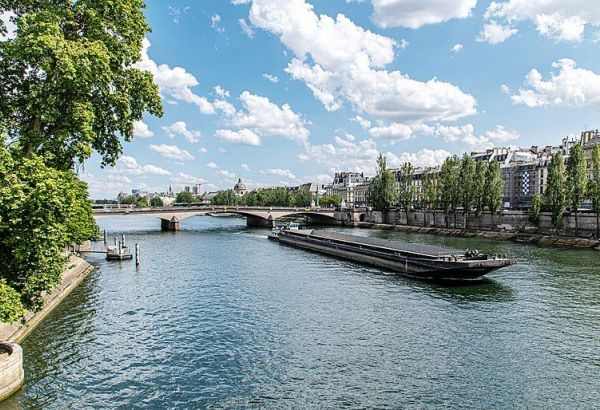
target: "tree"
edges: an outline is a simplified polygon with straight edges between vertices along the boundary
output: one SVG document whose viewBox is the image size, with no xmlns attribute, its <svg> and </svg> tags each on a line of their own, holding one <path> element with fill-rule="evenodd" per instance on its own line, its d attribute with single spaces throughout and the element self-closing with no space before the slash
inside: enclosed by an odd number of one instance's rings
<svg viewBox="0 0 600 410">
<path fill-rule="evenodd" d="M 177 203 L 186 204 L 191 204 L 195 202 L 195 199 L 191 193 L 187 191 L 182 191 L 177 194 L 175 202 Z"/>
<path fill-rule="evenodd" d="M 591 179 L 589 185 L 589 194 L 592 200 L 592 204 L 593 210 L 596 214 L 596 239 L 600 239 L 600 145 L 596 145 L 593 149 L 592 154 L 592 174 Z"/>
<path fill-rule="evenodd" d="M 413 168 L 411 164 L 407 162 L 401 168 L 399 174 L 398 182 L 399 190 L 399 202 L 401 206 L 405 211 L 407 226 L 409 223 L 409 218 L 408 213 L 412 208 L 415 195 L 414 182 L 414 173 Z"/>
<path fill-rule="evenodd" d="M 237 196 L 233 190 L 224 190 L 218 192 L 211 200 L 211 204 L 216 205 L 232 206 L 237 204 L 238 200 Z M 181 198 L 187 201 L 194 198 L 190 193 L 182 192 L 181 194 L 187 194 L 190 196 L 185 195 Z M 177 197 L 177 201 L 178 203 L 180 198 L 179 193 Z M 187 203 L 192 203 L 190 202 L 184 202 Z"/>
<path fill-rule="evenodd" d="M 0 147 L 0 281 L 19 295 L 20 301 L 25 308 L 35 310 L 43 305 L 42 292 L 51 292 L 61 281 L 61 275 L 66 266 L 67 259 L 63 251 L 67 246 L 98 237 L 98 229 L 92 217 L 91 203 L 87 199 L 87 185 L 78 180 L 72 171 L 61 171 L 47 166 L 45 158 L 35 155 L 25 158 L 13 157 L 12 153 Z M 13 312 L 19 311 L 19 305 L 11 307 L 0 306 L 0 316 L 15 318 Z M 6 287 L 5 289 L 8 300 L 14 300 L 16 294 Z"/>
<path fill-rule="evenodd" d="M 459 176 L 460 183 L 459 185 L 459 189 L 461 200 L 461 204 L 463 208 L 463 227 L 468 230 L 468 215 L 474 203 L 475 197 L 475 163 L 472 157 L 465 153 L 462 160 Z"/>
<path fill-rule="evenodd" d="M 542 196 L 538 193 L 533 198 L 531 206 L 529 210 L 529 220 L 536 225 L 540 224 L 539 223 L 543 205 L 543 200 Z"/>
<path fill-rule="evenodd" d="M 455 216 L 454 221 L 454 227 L 456 227 L 456 210 L 460 202 L 459 188 L 460 182 L 459 180 L 460 166 L 461 161 L 457 156 L 447 157 L 442 166 L 439 177 L 440 183 L 440 194 L 441 202 L 443 206 L 445 215 L 446 227 L 449 227 L 449 217 L 450 212 L 454 212 Z"/>
<path fill-rule="evenodd" d="M 504 182 L 502 179 L 500 172 L 500 164 L 494 159 L 487 167 L 484 189 L 484 202 L 491 214 L 493 222 L 493 216 L 499 212 L 502 206 L 502 202 L 504 194 Z"/>
<path fill-rule="evenodd" d="M 313 199 L 313 195 L 308 188 L 304 188 L 299 190 L 299 191 L 295 196 L 294 201 L 294 205 L 300 207 L 310 207 L 312 203 Z"/>
<path fill-rule="evenodd" d="M 320 202 L 321 206 L 325 207 L 334 206 L 339 206 L 341 202 L 341 197 L 337 194 L 333 194 L 331 195 L 325 195 L 320 198 Z"/>
<path fill-rule="evenodd" d="M 89 158 L 95 150 L 102 156 L 102 165 L 113 165 L 122 151 L 121 137 L 127 142 L 133 138 L 134 122 L 142 119 L 143 112 L 162 116 L 162 103 L 151 73 L 134 67 L 140 61 L 143 41 L 150 28 L 144 19 L 144 0 L 96 0 L 62 1 L 0 0 L 0 12 L 13 14 L 12 21 L 17 24 L 16 36 L 12 39 L 0 42 L 0 117 L 5 125 L 11 144 L 24 156 L 41 155 L 48 164 L 58 169 L 67 170 Z"/>
<path fill-rule="evenodd" d="M 150 201 L 150 206 L 153 207 L 163 207 L 164 205 L 164 204 L 163 200 L 159 197 L 152 197 Z"/>
<path fill-rule="evenodd" d="M 148 208 L 149 206 L 149 204 L 147 198 L 143 197 L 139 197 L 137 201 L 136 206 L 140 208 Z"/>
<path fill-rule="evenodd" d="M 478 221 L 479 227 L 481 224 L 481 216 L 483 211 L 485 207 L 485 187 L 487 168 L 487 163 L 482 160 L 476 162 L 475 171 L 475 175 L 473 183 L 474 197 L 474 203 L 475 211 Z"/>
<path fill-rule="evenodd" d="M 367 193 L 367 201 L 375 210 L 384 211 L 397 204 L 398 200 L 397 184 L 393 173 L 387 169 L 386 158 L 380 153 L 377 161 L 378 169 L 378 173 L 369 186 Z"/>
<path fill-rule="evenodd" d="M 436 211 L 439 205 L 440 193 L 439 194 L 438 178 L 434 172 L 430 172 L 426 174 L 423 184 L 424 195 L 427 206 L 433 211 L 433 216 L 434 226 L 436 226 Z"/>
<path fill-rule="evenodd" d="M 126 205 L 132 205 L 137 203 L 137 197 L 132 195 L 128 195 L 120 201 L 121 204 Z"/>
<path fill-rule="evenodd" d="M 558 228 L 563 216 L 566 207 L 567 197 L 567 185 L 564 158 L 561 152 L 559 152 L 553 156 L 548 171 L 548 175 L 547 188 L 544 194 L 545 196 L 545 205 L 552 214 L 552 222 L 555 228 L 557 235 L 558 233 Z"/>
<path fill-rule="evenodd" d="M 578 221 L 579 209 L 587 193 L 588 174 L 587 171 L 587 163 L 584 150 L 580 144 L 575 144 L 570 150 L 570 154 L 567 163 L 567 195 L 570 203 L 571 211 L 575 213 L 575 235 L 578 236 Z"/>
</svg>

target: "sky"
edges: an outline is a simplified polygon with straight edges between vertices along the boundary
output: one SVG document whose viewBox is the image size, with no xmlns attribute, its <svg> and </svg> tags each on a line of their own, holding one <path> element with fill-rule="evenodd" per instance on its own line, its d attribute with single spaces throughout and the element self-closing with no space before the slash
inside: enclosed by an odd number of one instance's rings
<svg viewBox="0 0 600 410">
<path fill-rule="evenodd" d="M 136 125 L 136 138 L 125 146 L 116 168 L 101 169 L 96 155 L 87 161 L 81 177 L 89 183 L 92 198 L 114 198 L 120 191 L 141 190 L 165 191 L 171 183 L 176 192 L 184 186 L 202 182 L 206 191 L 229 188 L 241 177 L 249 188 L 331 182 L 335 171 L 356 171 L 374 175 L 377 155 L 383 152 L 392 168 L 410 160 L 417 167 L 438 165 L 449 155 L 507 145 L 523 146 L 557 144 L 565 136 L 577 136 L 585 128 L 600 128 L 598 113 L 600 106 L 600 8 L 595 0 L 355 0 L 148 0 L 145 13 L 151 26 L 139 68 L 152 72 L 160 89 L 165 111 L 162 118 L 147 116 Z"/>
</svg>

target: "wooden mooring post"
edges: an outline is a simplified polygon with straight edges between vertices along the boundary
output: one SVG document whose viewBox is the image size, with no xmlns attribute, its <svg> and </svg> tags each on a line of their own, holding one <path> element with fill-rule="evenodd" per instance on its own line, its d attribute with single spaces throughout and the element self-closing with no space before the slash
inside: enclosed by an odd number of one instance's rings
<svg viewBox="0 0 600 410">
<path fill-rule="evenodd" d="M 136 268 L 139 267 L 141 261 L 140 258 L 140 247 L 138 243 L 136 243 L 135 246 L 135 260 Z"/>
</svg>

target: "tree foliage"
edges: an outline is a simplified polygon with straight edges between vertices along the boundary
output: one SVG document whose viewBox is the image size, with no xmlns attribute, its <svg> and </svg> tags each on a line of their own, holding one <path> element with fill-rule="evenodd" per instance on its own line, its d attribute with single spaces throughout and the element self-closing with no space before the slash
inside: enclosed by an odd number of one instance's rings
<svg viewBox="0 0 600 410">
<path fill-rule="evenodd" d="M 459 176 L 459 188 L 461 204 L 463 208 L 463 227 L 467 228 L 468 215 L 475 201 L 475 170 L 476 166 L 472 157 L 468 154 L 464 154 L 461 164 Z"/>
<path fill-rule="evenodd" d="M 411 164 L 407 162 L 401 168 L 398 173 L 399 201 L 400 206 L 405 210 L 407 223 L 408 225 L 408 212 L 412 209 L 415 198 L 414 175 L 414 170 Z"/>
<path fill-rule="evenodd" d="M 552 214 L 552 223 L 557 231 L 565 210 L 567 201 L 567 178 L 565 170 L 565 164 L 564 157 L 561 152 L 557 152 L 552 158 L 548 171 L 548 178 L 547 187 L 544 195 L 545 205 Z"/>
<path fill-rule="evenodd" d="M 150 203 L 149 203 L 151 207 L 163 207 L 164 205 L 164 204 L 163 200 L 159 197 L 153 197 L 152 199 L 151 197 Z"/>
<path fill-rule="evenodd" d="M 504 193 L 504 182 L 502 179 L 500 172 L 500 164 L 494 159 L 487 167 L 484 189 L 484 200 L 485 204 L 492 215 L 496 214 L 501 210 Z"/>
<path fill-rule="evenodd" d="M 475 168 L 475 172 L 473 184 L 473 196 L 475 211 L 478 218 L 484 210 L 485 206 L 485 187 L 487 175 L 487 168 L 488 166 L 486 162 L 480 160 L 476 162 Z"/>
<path fill-rule="evenodd" d="M 441 189 L 440 194 L 441 201 L 446 218 L 446 226 L 448 226 L 448 215 L 452 212 L 456 213 L 456 211 L 460 203 L 460 183 L 459 179 L 461 164 L 460 160 L 457 156 L 447 157 L 442 165 L 439 177 Z"/>
<path fill-rule="evenodd" d="M 587 193 L 588 174 L 587 171 L 587 163 L 584 150 L 580 144 L 575 144 L 570 150 L 569 157 L 567 163 L 567 174 L 568 196 L 571 212 L 575 212 L 575 234 L 578 235 L 578 219 L 579 209 L 585 198 Z"/>
<path fill-rule="evenodd" d="M 198 198 L 194 197 L 190 192 L 186 191 L 182 191 L 177 194 L 175 201 L 176 203 L 185 204 L 190 204 L 199 202 Z"/>
<path fill-rule="evenodd" d="M 423 185 L 423 194 L 425 203 L 425 207 L 430 209 L 433 211 L 434 223 L 434 227 L 436 224 L 436 213 L 435 213 L 439 206 L 440 196 L 440 188 L 437 175 L 433 172 L 429 171 L 431 172 L 426 173 L 424 178 Z"/>
<path fill-rule="evenodd" d="M 396 205 L 398 201 L 398 196 L 397 185 L 394 174 L 389 170 L 387 169 L 386 158 L 381 154 L 380 154 L 377 161 L 378 167 L 378 175 L 372 180 L 367 192 L 367 201 L 374 210 L 384 211 Z"/>
<path fill-rule="evenodd" d="M 592 207 L 596 215 L 596 238 L 600 238 L 600 145 L 596 145 L 592 151 L 592 173 L 588 188 L 589 195 L 592 201 Z"/>
<path fill-rule="evenodd" d="M 216 205 L 223 205 L 230 206 L 237 205 L 242 206 L 273 207 L 310 207 L 313 200 L 313 193 L 307 188 L 303 188 L 295 192 L 288 188 L 279 187 L 277 188 L 267 188 L 256 191 L 252 191 L 248 192 L 242 196 L 237 196 L 233 190 L 226 190 L 220 191 L 211 199 L 211 204 Z"/>
<path fill-rule="evenodd" d="M 329 195 L 325 195 L 320 198 L 320 205 L 323 207 L 335 206 L 339 206 L 341 203 L 341 199 L 340 195 L 336 193 L 336 194 Z"/>
<path fill-rule="evenodd" d="M 122 152 L 121 137 L 127 142 L 133 138 L 134 121 L 141 120 L 144 112 L 162 116 L 162 105 L 157 86 L 149 73 L 133 67 L 141 58 L 142 42 L 149 29 L 143 13 L 144 2 L 140 0 L 84 0 L 74 1 L 56 0 L 0 0 L 0 12 L 12 12 L 17 25 L 16 38 L 0 43 L 0 114 L 12 142 L 24 156 L 39 154 L 53 167 L 64 170 L 71 169 L 75 163 L 81 163 L 95 151 L 101 153 L 103 165 L 113 164 Z"/>
</svg>

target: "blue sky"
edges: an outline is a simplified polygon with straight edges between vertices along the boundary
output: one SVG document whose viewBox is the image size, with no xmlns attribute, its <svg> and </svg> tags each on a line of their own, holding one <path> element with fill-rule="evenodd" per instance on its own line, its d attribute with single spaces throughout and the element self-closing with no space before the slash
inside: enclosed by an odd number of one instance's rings
<svg viewBox="0 0 600 410">
<path fill-rule="evenodd" d="M 229 188 L 240 176 L 251 187 L 298 184 L 310 181 L 328 183 L 336 170 L 356 170 L 374 174 L 376 154 L 383 151 L 392 167 L 409 160 L 419 166 L 436 165 L 447 155 L 505 145 L 547 145 L 588 128 L 600 127 L 596 120 L 600 106 L 600 61 L 597 57 L 600 26 L 600 12 L 594 0 L 500 0 L 495 3 L 473 0 L 353 0 L 149 0 L 146 15 L 152 29 L 140 68 L 152 71 L 161 89 L 165 110 L 163 118 L 146 117 L 137 127 L 137 138 L 124 147 L 124 155 L 115 169 L 100 169 L 97 156 L 86 162 L 84 177 L 94 198 L 113 197 L 132 188 L 164 191 L 171 181 L 175 189 L 201 181 L 207 190 Z"/>
</svg>

